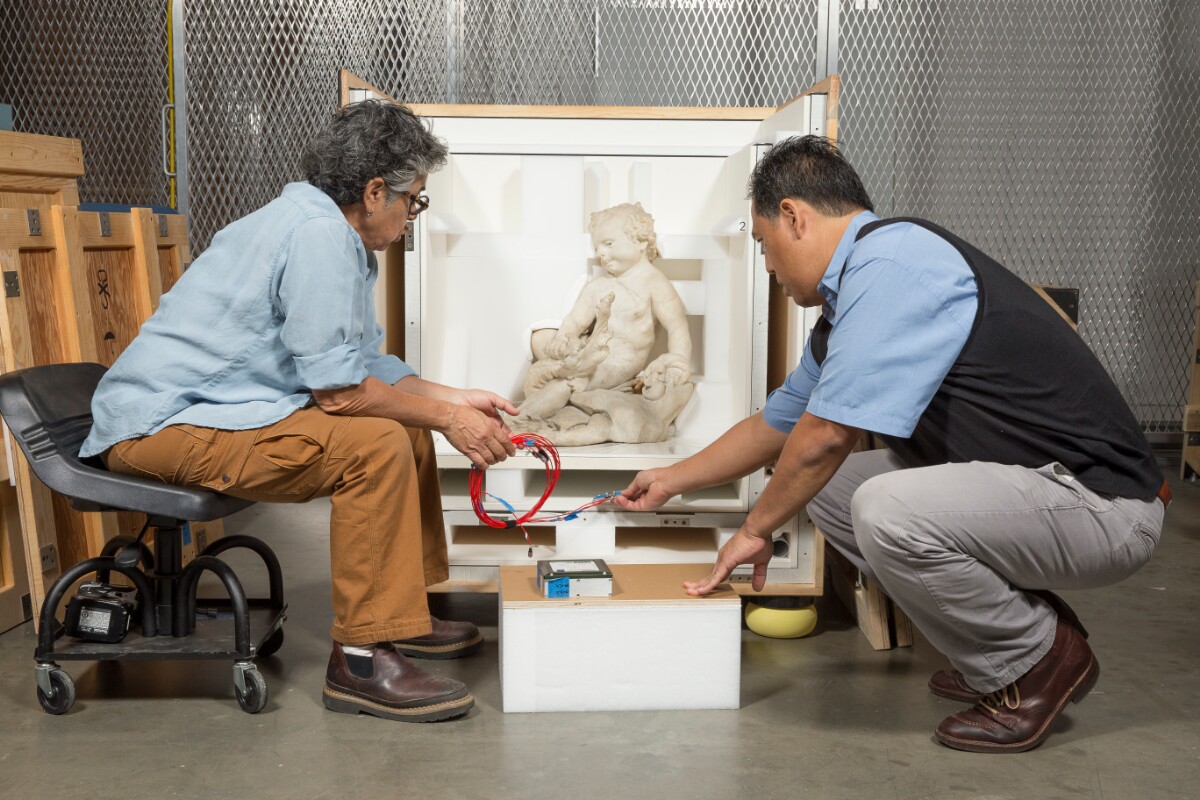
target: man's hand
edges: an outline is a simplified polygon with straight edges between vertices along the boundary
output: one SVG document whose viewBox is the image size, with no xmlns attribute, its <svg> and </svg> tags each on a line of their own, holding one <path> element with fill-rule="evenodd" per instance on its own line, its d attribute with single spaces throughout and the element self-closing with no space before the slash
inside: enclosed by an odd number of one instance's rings
<svg viewBox="0 0 1200 800">
<path fill-rule="evenodd" d="M 719 584 L 728 579 L 735 567 L 744 564 L 754 564 L 752 584 L 755 591 L 761 591 L 765 585 L 767 573 L 767 564 L 773 554 L 773 543 L 771 538 L 761 538 L 748 532 L 743 526 L 719 551 L 716 562 L 710 575 L 704 581 L 684 582 L 683 586 L 690 595 L 704 595 L 709 593 Z"/>
<path fill-rule="evenodd" d="M 470 459 L 473 465 L 481 469 L 504 460 L 515 453 L 517 447 L 511 442 L 512 432 L 495 414 L 493 407 L 491 415 L 466 404 L 457 404 L 452 407 L 449 423 L 441 430 L 453 447 Z M 490 395 L 506 404 L 516 413 L 515 407 L 494 395 Z"/>
<path fill-rule="evenodd" d="M 611 501 L 621 509 L 631 511 L 651 511 L 663 505 L 675 494 L 666 487 L 665 475 L 666 469 L 650 469 L 638 473 L 629 486 Z"/>
</svg>

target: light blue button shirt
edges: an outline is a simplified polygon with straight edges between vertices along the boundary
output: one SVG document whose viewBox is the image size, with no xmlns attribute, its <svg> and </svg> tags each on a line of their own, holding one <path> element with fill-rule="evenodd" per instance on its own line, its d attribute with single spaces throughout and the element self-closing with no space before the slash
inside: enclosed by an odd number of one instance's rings
<svg viewBox="0 0 1200 800">
<path fill-rule="evenodd" d="M 224 228 L 162 300 L 159 307 L 101 381 L 92 403 L 94 424 L 80 455 L 95 455 L 121 441 L 154 433 L 174 423 L 234 430 L 258 428 L 280 420 L 313 401 L 311 391 L 357 385 L 369 375 L 391 384 L 415 372 L 396 356 L 380 354 L 384 335 L 376 319 L 372 292 L 377 279 L 377 261 L 328 195 L 307 183 L 292 183 L 271 203 Z"/>
<path fill-rule="evenodd" d="M 832 324 L 825 361 L 818 367 L 808 342 L 796 370 L 769 396 L 763 412 L 764 420 L 775 429 L 788 433 L 806 410 L 814 416 L 876 433 L 908 438 L 968 339 L 978 309 L 978 292 L 973 271 L 954 246 L 923 227 L 900 221 L 878 229 L 856 242 L 859 229 L 879 218 L 869 211 L 855 216 L 845 232 L 817 289 L 827 301 L 822 311 Z"/>
</svg>

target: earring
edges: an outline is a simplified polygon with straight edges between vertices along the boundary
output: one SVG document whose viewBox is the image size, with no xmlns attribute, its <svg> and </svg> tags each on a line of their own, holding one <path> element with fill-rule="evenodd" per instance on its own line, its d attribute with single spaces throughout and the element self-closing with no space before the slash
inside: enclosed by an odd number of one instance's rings
<svg viewBox="0 0 1200 800">
<path fill-rule="evenodd" d="M 366 215 L 367 217 L 371 217 L 372 216 L 374 212 L 372 211 L 368 211 Z"/>
</svg>

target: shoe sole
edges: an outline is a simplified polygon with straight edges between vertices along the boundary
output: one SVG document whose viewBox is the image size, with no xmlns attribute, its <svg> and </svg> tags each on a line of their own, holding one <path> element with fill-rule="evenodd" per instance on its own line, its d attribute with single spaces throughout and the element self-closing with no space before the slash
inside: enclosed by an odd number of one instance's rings
<svg viewBox="0 0 1200 800">
<path fill-rule="evenodd" d="M 409 657 L 438 660 L 460 658 L 471 654 L 479 649 L 483 642 L 483 636 L 477 633 L 474 638 L 466 641 L 436 645 L 427 645 L 409 642 L 394 641 L 393 645 L 396 651 Z"/>
<path fill-rule="evenodd" d="M 466 714 L 474 705 L 473 695 L 469 694 L 450 700 L 411 708 L 390 706 L 338 691 L 326 686 L 323 691 L 323 704 L 327 709 L 340 713 L 357 714 L 362 713 L 383 718 L 408 722 L 432 722 L 450 719 Z"/>
<path fill-rule="evenodd" d="M 1041 744 L 1049 734 L 1052 725 L 1068 702 L 1078 703 L 1084 699 L 1098 681 L 1100 670 L 1098 660 L 1093 656 L 1088 668 L 1032 737 L 1020 742 L 1004 744 L 988 743 L 961 739 L 942 734 L 935 729 L 935 737 L 943 744 L 955 750 L 983 753 L 1011 753 L 1024 752 L 1035 748 Z"/>
</svg>

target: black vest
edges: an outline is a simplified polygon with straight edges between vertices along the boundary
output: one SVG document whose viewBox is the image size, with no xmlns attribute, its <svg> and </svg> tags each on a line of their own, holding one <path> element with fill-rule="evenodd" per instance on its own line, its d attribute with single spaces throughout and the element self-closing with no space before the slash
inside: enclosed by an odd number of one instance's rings
<svg viewBox="0 0 1200 800">
<path fill-rule="evenodd" d="M 906 466 L 914 467 L 956 462 L 983 461 L 1037 468 L 1056 461 L 1067 467 L 1085 486 L 1099 493 L 1148 500 L 1155 498 L 1163 480 L 1146 438 L 1113 381 L 1085 343 L 1033 289 L 986 254 L 940 227 L 917 218 L 896 218 L 874 221 L 861 229 L 856 241 L 885 225 L 903 221 L 919 225 L 954 245 L 975 274 L 978 292 L 978 310 L 967 341 L 909 438 L 881 437 Z M 820 365 L 826 357 L 831 326 L 823 316 L 812 331 L 812 353 Z"/>
</svg>

